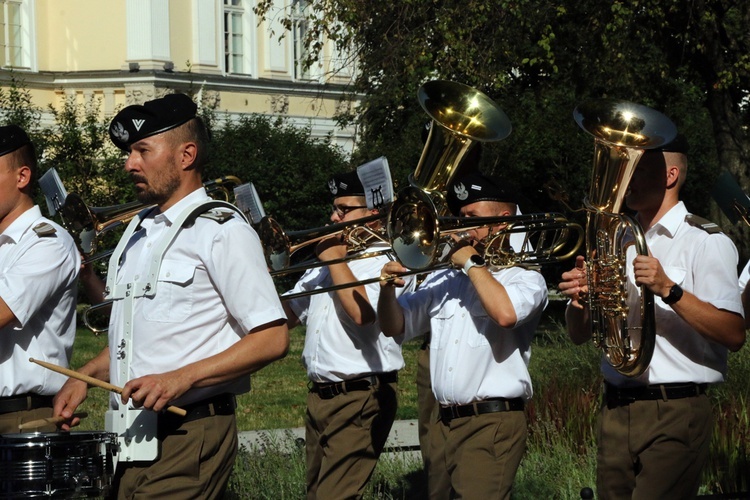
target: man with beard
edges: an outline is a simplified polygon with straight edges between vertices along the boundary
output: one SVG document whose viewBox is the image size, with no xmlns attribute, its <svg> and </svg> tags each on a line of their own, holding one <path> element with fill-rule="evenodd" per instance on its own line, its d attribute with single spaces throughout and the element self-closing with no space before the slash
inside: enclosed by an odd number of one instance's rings
<svg viewBox="0 0 750 500">
<path fill-rule="evenodd" d="M 283 310 L 267 270 L 258 236 L 230 205 L 211 201 L 202 186 L 202 173 L 206 160 L 207 134 L 203 121 L 196 114 L 196 106 L 186 95 L 174 94 L 139 105 L 128 106 L 115 116 L 110 126 L 110 136 L 115 145 L 129 153 L 125 165 L 142 203 L 156 205 L 143 210 L 129 225 L 110 260 L 106 291 L 113 301 L 109 332 L 109 346 L 78 371 L 124 388 L 120 397 L 112 395 L 106 427 L 121 436 L 115 480 L 118 498 L 220 498 L 226 486 L 237 450 L 235 395 L 249 391 L 249 375 L 286 354 L 289 340 Z M 86 398 L 86 383 L 70 378 L 55 399 L 55 413 L 70 419 L 75 408 Z M 188 412 L 184 417 L 162 412 L 169 404 L 183 408 Z M 76 423 L 74 418 L 64 428 Z"/>
<path fill-rule="evenodd" d="M 81 261 L 73 240 L 64 229 L 42 216 L 40 209 L 34 204 L 33 194 L 37 172 L 37 162 L 34 148 L 26 132 L 16 125 L 0 126 L 0 434 L 19 432 L 19 424 L 52 416 L 52 398 L 64 383 L 66 377 L 29 364 L 30 357 L 67 367 L 71 356 L 75 333 L 76 282 Z M 34 430 L 49 431 L 56 429 L 53 425 Z"/>
<path fill-rule="evenodd" d="M 598 425 L 597 494 L 598 498 L 694 498 L 699 490 L 702 469 L 708 458 L 712 427 L 711 403 L 706 394 L 707 385 L 722 382 L 726 375 L 728 350 L 737 351 L 745 341 L 743 311 L 737 284 L 737 252 L 731 240 L 714 224 L 690 214 L 678 196 L 687 174 L 687 141 L 680 134 L 672 143 L 643 154 L 633 175 L 625 200 L 643 229 L 650 255 L 637 255 L 632 245 L 627 255 L 629 288 L 628 303 L 632 311 L 640 306 L 639 284 L 654 293 L 656 334 L 653 358 L 643 374 L 630 378 L 619 373 L 603 359 L 601 364 L 605 382 L 605 392 Z M 584 258 L 579 256 L 573 269 L 563 274 L 559 288 L 570 300 L 566 312 L 567 330 L 574 343 L 583 343 L 592 336 L 590 312 L 583 295 L 589 293 Z"/>
</svg>

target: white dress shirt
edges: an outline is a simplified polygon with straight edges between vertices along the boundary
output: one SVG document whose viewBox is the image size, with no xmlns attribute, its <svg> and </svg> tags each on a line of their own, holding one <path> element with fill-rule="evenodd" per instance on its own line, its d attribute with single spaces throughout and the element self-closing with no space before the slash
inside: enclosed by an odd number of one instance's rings
<svg viewBox="0 0 750 500">
<path fill-rule="evenodd" d="M 347 315 L 334 291 L 296 298 L 288 301 L 289 306 L 302 323 L 307 324 L 302 360 L 310 380 L 317 382 L 338 382 L 368 375 L 399 370 L 405 366 L 399 343 L 383 334 L 377 321 L 369 325 L 359 326 Z M 351 260 L 347 264 L 358 281 L 378 277 L 383 267 L 390 259 L 385 255 Z M 307 271 L 288 294 L 324 288 L 332 285 L 328 267 L 322 266 Z M 364 286 L 372 308 L 376 309 L 380 290 L 380 283 L 372 283 Z M 389 247 L 377 243 L 368 248 L 365 252 L 381 251 Z M 407 277 L 407 288 L 412 286 L 413 280 Z"/>
<path fill-rule="evenodd" d="M 738 284 L 737 271 L 738 254 L 732 241 L 723 233 L 710 233 L 687 222 L 688 211 L 681 201 L 661 218 L 645 235 L 647 245 L 652 255 L 658 259 L 668 277 L 686 291 L 722 310 L 743 314 Z M 632 378 L 625 377 L 614 370 L 606 361 L 602 359 L 602 369 L 605 379 L 614 385 L 621 387 L 683 382 L 710 383 L 723 382 L 726 371 L 727 349 L 723 346 L 705 339 L 676 314 L 670 306 L 663 303 L 661 297 L 655 297 L 656 342 L 653 357 L 649 366 L 642 375 Z M 631 322 L 634 314 L 638 314 L 639 289 L 635 286 L 632 267 L 636 249 L 630 247 L 627 256 L 629 287 Z"/>
<path fill-rule="evenodd" d="M 237 342 L 251 330 L 261 325 L 286 318 L 266 266 L 259 238 L 249 224 L 235 216 L 223 223 L 199 216 L 193 225 L 182 229 L 166 252 L 161 264 L 155 296 L 137 298 L 134 303 L 133 324 L 133 356 L 130 362 L 131 378 L 171 371 L 222 352 Z M 191 205 L 209 198 L 201 187 L 162 213 L 150 214 L 141 222 L 141 228 L 132 235 L 124 252 L 116 279 L 118 285 L 140 279 L 140 274 L 149 269 L 151 252 L 179 214 Z M 121 387 L 128 380 L 119 380 L 117 361 L 123 336 L 124 300 L 116 300 L 113 305 L 109 334 L 110 358 L 110 381 Z M 249 391 L 249 375 L 226 383 L 209 387 L 192 389 L 172 403 L 177 405 L 190 403 L 222 393 L 240 394 Z M 115 408 L 120 396 L 115 396 L 110 400 Z"/>
<path fill-rule="evenodd" d="M 0 398 L 29 392 L 41 395 L 55 395 L 68 377 L 28 362 L 30 357 L 68 368 L 76 329 L 75 311 L 80 255 L 71 236 L 57 224 L 43 217 L 38 206 L 33 206 L 14 221 L 0 236 L 0 296 L 18 320 L 0 329 Z M 40 224 L 47 224 L 55 230 L 54 234 L 44 237 L 33 230 Z"/>
<path fill-rule="evenodd" d="M 477 292 L 467 275 L 457 270 L 444 270 L 433 273 L 416 291 L 404 294 L 398 299 L 405 316 L 405 330 L 404 341 L 431 330 L 430 355 L 430 370 L 433 392 L 441 405 L 465 404 L 489 398 L 519 398 L 529 400 L 533 393 L 530 375 L 528 369 L 531 341 L 547 302 L 546 282 L 540 273 L 516 267 L 492 271 L 493 277 L 505 287 L 517 317 L 517 324 L 512 328 L 502 328 L 490 318 L 482 306 Z"/>
</svg>

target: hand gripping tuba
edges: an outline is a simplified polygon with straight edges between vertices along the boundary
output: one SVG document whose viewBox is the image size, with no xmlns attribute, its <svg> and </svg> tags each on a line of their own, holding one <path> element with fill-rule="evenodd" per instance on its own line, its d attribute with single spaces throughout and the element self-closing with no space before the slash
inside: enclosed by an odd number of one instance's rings
<svg viewBox="0 0 750 500">
<path fill-rule="evenodd" d="M 586 262 L 589 293 L 587 299 L 591 317 L 593 339 L 596 346 L 602 350 L 608 363 L 621 374 L 632 378 L 642 374 L 650 363 L 655 343 L 655 322 L 653 294 L 644 286 L 640 286 L 640 300 L 639 311 L 631 310 L 634 301 L 629 299 L 630 283 L 626 274 L 628 267 L 626 256 L 628 247 L 633 244 L 638 255 L 649 255 L 644 233 L 638 222 L 628 215 L 620 213 L 627 189 L 638 162 L 646 149 L 657 148 L 672 141 L 677 133 L 675 125 L 664 115 L 648 107 L 626 101 L 607 99 L 585 101 L 574 110 L 574 118 L 580 127 L 595 138 L 593 175 L 589 193 L 584 202 L 587 213 L 586 236 Z"/>
</svg>

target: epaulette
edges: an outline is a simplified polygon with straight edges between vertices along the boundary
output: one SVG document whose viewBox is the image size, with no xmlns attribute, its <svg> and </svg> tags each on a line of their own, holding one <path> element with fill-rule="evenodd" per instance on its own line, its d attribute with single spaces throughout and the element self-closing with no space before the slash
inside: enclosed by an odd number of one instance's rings
<svg viewBox="0 0 750 500">
<path fill-rule="evenodd" d="M 211 209 L 203 213 L 199 216 L 213 220 L 222 224 L 232 218 L 235 212 L 225 210 L 217 209 Z"/>
<path fill-rule="evenodd" d="M 693 214 L 688 214 L 685 219 L 691 226 L 697 227 L 711 234 L 722 233 L 722 229 L 716 224 L 708 220 Z"/>
<path fill-rule="evenodd" d="M 56 232 L 56 230 L 50 223 L 42 222 L 33 227 L 33 230 L 38 236 L 43 237 L 53 236 Z"/>
</svg>

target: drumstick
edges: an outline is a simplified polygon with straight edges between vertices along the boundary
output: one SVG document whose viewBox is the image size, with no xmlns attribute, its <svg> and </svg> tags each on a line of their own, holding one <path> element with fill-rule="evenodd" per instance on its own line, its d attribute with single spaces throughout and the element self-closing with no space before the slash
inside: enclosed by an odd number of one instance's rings
<svg viewBox="0 0 750 500">
<path fill-rule="evenodd" d="M 118 394 L 122 393 L 123 389 L 103 381 L 60 366 L 30 358 L 29 360 L 46 368 L 57 372 L 72 378 L 80 380 L 94 386 L 99 387 Z M 184 409 L 171 405 L 166 407 L 166 411 L 182 416 L 186 416 L 186 412 Z"/>
<path fill-rule="evenodd" d="M 53 417 L 44 418 L 23 423 L 18 426 L 19 430 L 42 427 L 51 424 L 55 424 L 64 422 L 69 419 L 61 416 Z M 88 416 L 87 412 L 82 412 L 73 414 L 71 418 L 84 418 Z"/>
</svg>

